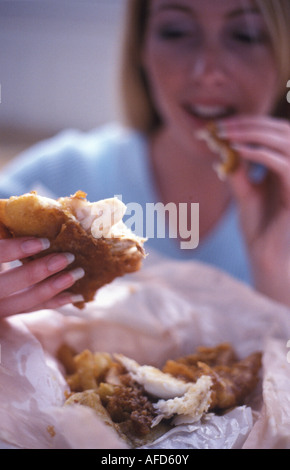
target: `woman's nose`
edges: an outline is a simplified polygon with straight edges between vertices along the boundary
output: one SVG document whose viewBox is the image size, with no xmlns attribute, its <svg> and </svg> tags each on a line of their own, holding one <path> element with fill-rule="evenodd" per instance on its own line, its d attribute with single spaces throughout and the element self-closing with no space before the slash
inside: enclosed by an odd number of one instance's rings
<svg viewBox="0 0 290 470">
<path fill-rule="evenodd" d="M 223 84 L 228 74 L 224 56 L 217 45 L 213 44 L 205 44 L 193 55 L 193 59 L 192 63 L 191 72 L 192 79 L 196 82 L 201 82 L 205 85 L 218 85 Z"/>
</svg>

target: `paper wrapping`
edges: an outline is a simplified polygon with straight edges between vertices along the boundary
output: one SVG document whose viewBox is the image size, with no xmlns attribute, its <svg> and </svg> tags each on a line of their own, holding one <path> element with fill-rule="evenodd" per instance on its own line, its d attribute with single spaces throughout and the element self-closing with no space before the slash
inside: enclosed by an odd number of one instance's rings
<svg viewBox="0 0 290 470">
<path fill-rule="evenodd" d="M 223 342 L 231 342 L 240 358 L 258 350 L 263 352 L 263 363 L 260 384 L 244 405 L 234 409 L 222 416 L 207 414 L 198 424 L 175 427 L 166 435 L 146 448 L 290 448 L 290 365 L 287 361 L 287 343 L 290 338 L 290 310 L 284 306 L 271 301 L 248 287 L 216 269 L 199 263 L 188 263 L 157 260 L 145 266 L 139 273 L 116 280 L 99 291 L 94 301 L 90 303 L 81 311 L 70 305 L 58 310 L 41 311 L 0 320 L 1 361 L 0 366 L 0 439 L 2 448 L 57 449 L 94 448 L 117 449 L 128 447 L 110 427 L 101 422 L 93 410 L 81 406 L 64 407 L 66 383 L 61 365 L 56 361 L 56 352 L 63 343 L 71 345 L 78 353 L 85 349 L 125 354 L 142 364 L 150 364 L 161 367 L 167 359 L 191 353 L 200 345 L 213 346 Z"/>
</svg>

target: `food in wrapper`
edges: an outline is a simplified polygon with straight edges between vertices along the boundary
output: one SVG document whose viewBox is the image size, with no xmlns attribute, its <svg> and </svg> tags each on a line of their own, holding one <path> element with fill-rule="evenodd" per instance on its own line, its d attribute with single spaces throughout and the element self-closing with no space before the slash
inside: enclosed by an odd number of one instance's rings
<svg viewBox="0 0 290 470">
<path fill-rule="evenodd" d="M 288 358 L 290 331 L 289 308 L 272 301 L 217 270 L 199 263 L 159 262 L 153 265 L 147 264 L 136 275 L 123 277 L 108 285 L 81 312 L 70 305 L 60 309 L 10 317 L 1 320 L 0 337 L 1 351 L 0 386 L 0 448 L 37 449 L 126 449 L 133 446 L 120 437 L 110 416 L 107 425 L 90 406 L 63 406 L 68 392 L 71 399 L 79 393 L 70 391 L 65 376 L 73 377 L 77 384 L 75 356 L 70 349 L 79 354 L 86 349 L 110 353 L 107 357 L 118 363 L 112 355 L 117 352 L 142 364 L 152 364 L 162 371 L 166 362 L 191 355 L 198 345 L 214 346 L 226 341 L 234 347 L 237 357 L 233 362 L 243 360 L 256 351 L 263 351 L 262 365 L 257 386 L 244 400 L 244 404 L 229 409 L 208 411 L 195 423 L 172 425 L 173 418 L 162 421 L 150 431 L 159 432 L 162 425 L 170 430 L 142 446 L 146 436 L 141 437 L 141 449 L 226 449 L 290 449 L 290 404 L 289 400 L 290 378 Z M 94 383 L 93 397 L 97 396 L 98 382 L 87 374 L 88 385 Z M 227 363 L 229 359 L 222 359 L 230 349 L 219 348 L 219 362 Z M 60 347 L 65 343 L 69 348 L 62 347 L 63 362 L 56 358 Z M 70 371 L 64 373 L 63 361 L 70 365 Z"/>
<path fill-rule="evenodd" d="M 30 236 L 50 239 L 50 248 L 38 255 L 32 256 L 21 261 L 26 262 L 48 253 L 63 252 L 69 252 L 75 254 L 75 260 L 71 267 L 82 267 L 86 275 L 70 288 L 71 293 L 83 295 L 84 301 L 74 304 L 80 308 L 84 307 L 84 303 L 93 300 L 95 294 L 98 289 L 118 277 L 139 270 L 145 254 L 143 246 L 145 239 L 136 236 L 126 226 L 122 220 L 127 207 L 116 197 L 99 201 L 92 203 L 87 200 L 85 192 L 79 191 L 72 196 L 60 198 L 56 200 L 38 195 L 35 192 L 0 200 L 0 238 Z"/>
<path fill-rule="evenodd" d="M 193 354 L 174 360 L 169 360 L 162 369 L 147 365 L 140 365 L 136 361 L 121 354 L 96 353 L 86 350 L 76 355 L 63 344 L 57 356 L 66 369 L 67 381 L 71 391 L 66 401 L 66 405 L 81 405 L 90 407 L 132 447 L 140 447 L 154 441 L 174 427 L 181 424 L 198 423 L 203 416 L 210 411 L 218 413 L 243 404 L 248 395 L 254 390 L 258 382 L 261 365 L 261 353 L 257 351 L 244 359 L 239 360 L 230 344 L 221 344 L 215 347 L 201 347 Z"/>
</svg>

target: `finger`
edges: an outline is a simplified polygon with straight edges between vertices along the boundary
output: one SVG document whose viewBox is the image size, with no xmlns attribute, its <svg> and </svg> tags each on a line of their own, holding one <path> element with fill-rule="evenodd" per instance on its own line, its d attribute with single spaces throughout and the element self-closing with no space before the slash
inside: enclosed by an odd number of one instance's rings
<svg viewBox="0 0 290 470">
<path fill-rule="evenodd" d="M 282 136 L 289 135 L 290 131 L 290 125 L 288 121 L 284 119 L 280 118 L 275 118 L 267 116 L 236 116 L 225 119 L 218 121 L 218 128 L 222 130 L 228 130 L 228 131 L 237 129 L 244 130 L 250 130 L 254 127 L 258 130 L 263 130 L 267 132 L 274 132 L 279 134 Z"/>
<path fill-rule="evenodd" d="M 75 258 L 73 254 L 69 253 L 59 253 L 55 254 L 51 254 L 42 258 L 32 261 L 26 264 L 0 273 L 0 299 L 27 288 L 36 284 L 54 274 L 66 268 L 69 264 L 73 262 Z"/>
<path fill-rule="evenodd" d="M 232 188 L 232 190 L 236 199 L 242 202 L 243 202 L 250 197 L 251 197 L 251 192 L 252 186 L 248 178 L 247 169 L 245 165 L 240 165 L 238 169 L 233 173 L 228 176 L 228 180 Z"/>
<path fill-rule="evenodd" d="M 242 130 L 242 129 L 227 130 L 219 132 L 219 137 L 229 140 L 233 145 L 237 143 L 245 144 L 251 147 L 255 146 L 262 147 L 266 147 L 275 151 L 282 153 L 285 157 L 289 156 L 290 131 L 288 138 L 282 138 L 279 134 L 265 131 L 265 129 L 259 129 L 254 128 Z"/>
<path fill-rule="evenodd" d="M 238 203 L 241 212 L 246 214 L 248 218 L 252 211 L 257 215 L 257 204 L 260 205 L 260 194 L 259 187 L 255 185 L 249 180 L 247 167 L 241 165 L 238 170 L 229 176 L 228 180 L 232 191 L 235 198 Z"/>
<path fill-rule="evenodd" d="M 29 313 L 35 311 L 46 309 L 56 309 L 66 305 L 84 302 L 84 299 L 82 295 L 76 295 L 72 293 L 66 291 L 43 303 L 31 309 L 27 312 L 22 312 L 25 313 Z"/>
<path fill-rule="evenodd" d="M 232 147 L 238 152 L 241 158 L 248 161 L 264 165 L 277 174 L 281 177 L 286 184 L 290 186 L 290 160 L 283 157 L 281 154 L 270 149 L 262 148 L 252 148 L 247 145 L 243 144 L 234 144 Z"/>
<path fill-rule="evenodd" d="M 36 254 L 49 248 L 50 244 L 48 239 L 25 237 L 21 238 L 9 239 L 0 239 L 0 263 L 5 263 L 25 258 L 31 255 Z"/>
<path fill-rule="evenodd" d="M 256 186 L 249 180 L 248 173 L 248 169 L 246 165 L 240 165 L 238 170 L 229 176 L 228 180 L 230 184 L 233 194 L 238 203 L 241 212 L 246 211 L 248 215 L 249 215 L 254 206 L 256 207 L 256 203 L 258 194 L 258 190 Z"/>
<path fill-rule="evenodd" d="M 37 307 L 45 305 L 53 304 L 52 298 L 53 299 L 63 291 L 70 288 L 76 281 L 84 276 L 84 271 L 81 267 L 77 269 L 56 275 L 26 290 L 4 298 L 0 300 L 0 317 L 2 317 L 31 311 Z"/>
<path fill-rule="evenodd" d="M 237 203 L 240 218 L 240 222 L 246 236 L 248 244 L 250 245 L 255 235 L 260 228 L 262 213 L 263 215 L 263 198 L 260 189 L 260 187 L 251 183 L 248 176 L 248 168 L 242 164 L 236 172 L 229 176 L 228 180 L 233 194 Z"/>
</svg>

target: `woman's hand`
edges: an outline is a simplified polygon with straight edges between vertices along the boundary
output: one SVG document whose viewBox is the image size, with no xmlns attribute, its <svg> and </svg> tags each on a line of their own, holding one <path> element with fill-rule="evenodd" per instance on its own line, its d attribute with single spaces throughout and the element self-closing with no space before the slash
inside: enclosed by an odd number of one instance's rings
<svg viewBox="0 0 290 470">
<path fill-rule="evenodd" d="M 241 221 L 249 251 L 252 263 L 254 279 L 257 289 L 269 296 L 290 306 L 290 165 L 290 125 L 288 121 L 267 117 L 248 117 L 244 116 L 225 120 L 221 126 L 223 136 L 230 140 L 234 147 L 238 151 L 242 161 L 240 168 L 230 179 L 231 184 L 240 210 Z M 249 162 L 261 164 L 266 167 L 267 173 L 262 182 L 256 184 L 249 179 Z"/>
<path fill-rule="evenodd" d="M 80 268 L 72 271 L 60 272 L 64 269 L 74 260 L 74 256 L 69 253 L 56 253 L 54 254 L 45 255 L 41 258 L 31 261 L 26 264 L 19 266 L 4 268 L 0 273 L 0 317 L 46 308 L 56 308 L 65 304 L 84 300 L 79 296 L 75 296 L 64 290 L 68 289 L 79 279 L 84 276 L 84 271 Z M 15 239 L 4 239 L 0 240 L 0 264 L 13 262 L 38 253 L 48 248 L 49 244 L 48 240 L 44 239 L 30 238 L 26 237 Z"/>
</svg>

